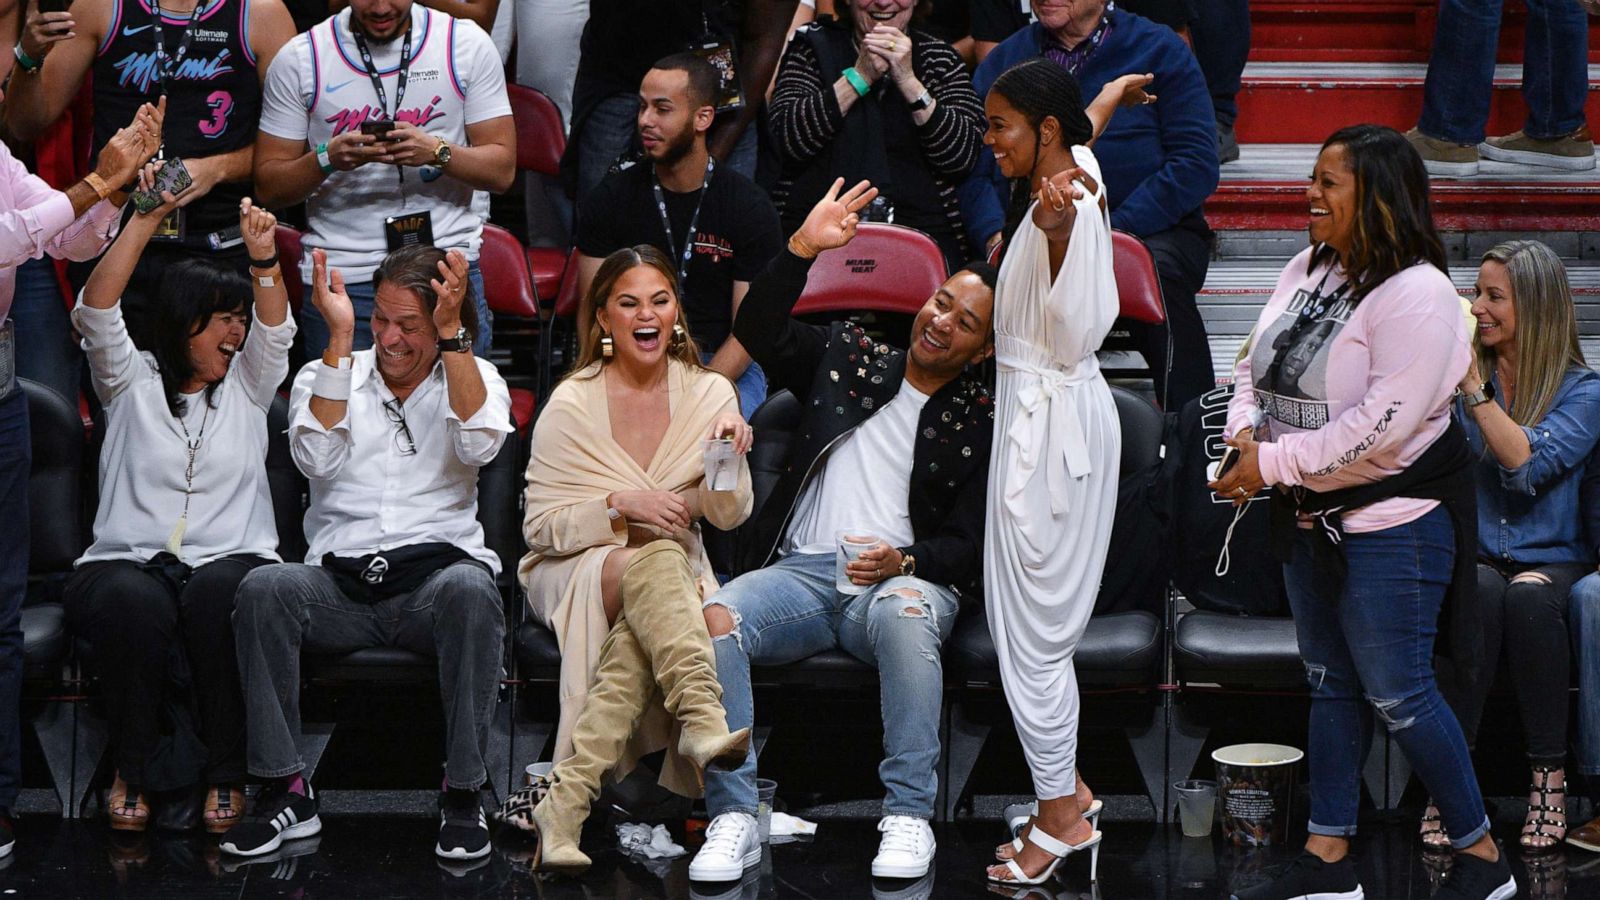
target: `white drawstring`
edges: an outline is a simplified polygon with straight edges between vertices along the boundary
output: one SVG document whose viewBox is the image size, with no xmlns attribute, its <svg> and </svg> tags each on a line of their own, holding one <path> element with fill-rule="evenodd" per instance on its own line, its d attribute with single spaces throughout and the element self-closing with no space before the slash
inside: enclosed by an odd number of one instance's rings
<svg viewBox="0 0 1600 900">
<path fill-rule="evenodd" d="M 1226 576 L 1231 566 L 1231 555 L 1230 546 L 1235 528 L 1247 510 L 1251 500 L 1247 500 L 1237 506 L 1233 519 L 1225 533 L 1224 540 L 1215 569 L 1215 574 L 1219 577 Z"/>
</svg>

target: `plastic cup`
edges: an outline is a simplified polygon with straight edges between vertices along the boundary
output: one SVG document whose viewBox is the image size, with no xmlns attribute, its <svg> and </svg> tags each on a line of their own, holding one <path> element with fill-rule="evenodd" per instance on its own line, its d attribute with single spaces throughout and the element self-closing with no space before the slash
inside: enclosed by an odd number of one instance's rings
<svg viewBox="0 0 1600 900">
<path fill-rule="evenodd" d="M 738 458 L 731 438 L 724 438 L 704 441 L 704 461 L 706 489 L 715 492 L 722 492 L 736 490 L 738 483 Z"/>
<path fill-rule="evenodd" d="M 1210 835 L 1214 820 L 1218 785 L 1215 781 L 1203 780 L 1185 780 L 1174 783 L 1173 787 L 1178 796 L 1178 807 L 1182 831 L 1185 837 L 1206 837 Z"/>
<path fill-rule="evenodd" d="M 525 770 L 526 784 L 533 785 L 543 782 L 547 787 L 554 767 L 554 762 L 539 762 L 528 765 Z"/>
<path fill-rule="evenodd" d="M 855 561 L 865 551 L 873 547 L 878 543 L 877 539 L 854 530 L 849 530 L 838 533 L 838 551 L 836 557 L 836 590 L 842 594 L 858 595 L 866 591 L 869 586 L 851 583 L 846 570 L 848 563 Z"/>
<path fill-rule="evenodd" d="M 770 843 L 771 817 L 777 784 L 773 779 L 756 778 L 756 784 L 758 795 L 758 825 L 761 844 Z"/>
</svg>

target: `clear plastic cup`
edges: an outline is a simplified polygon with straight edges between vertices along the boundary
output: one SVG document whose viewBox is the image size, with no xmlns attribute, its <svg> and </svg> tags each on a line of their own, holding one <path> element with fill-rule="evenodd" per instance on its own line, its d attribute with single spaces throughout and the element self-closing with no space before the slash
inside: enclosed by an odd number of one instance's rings
<svg viewBox="0 0 1600 900">
<path fill-rule="evenodd" d="M 531 785 L 542 783 L 548 787 L 554 766 L 554 762 L 537 762 L 527 766 L 525 772 L 526 784 Z"/>
<path fill-rule="evenodd" d="M 836 590 L 843 594 L 858 595 L 866 591 L 869 586 L 851 583 L 846 570 L 847 564 L 856 560 L 865 551 L 879 543 L 876 538 L 856 530 L 846 530 L 837 534 L 838 548 L 836 559 Z"/>
<path fill-rule="evenodd" d="M 1208 780 L 1183 780 L 1172 785 L 1178 796 L 1178 807 L 1182 833 L 1187 837 L 1208 837 L 1211 833 L 1216 810 L 1217 782 Z"/>
<path fill-rule="evenodd" d="M 777 785 L 773 779 L 756 778 L 756 784 L 758 795 L 758 812 L 757 816 L 760 840 L 763 844 L 770 842 L 771 833 L 771 818 Z"/>
<path fill-rule="evenodd" d="M 704 441 L 704 461 L 706 489 L 715 492 L 731 491 L 737 489 L 739 472 L 737 455 L 732 438 L 723 438 Z"/>
</svg>

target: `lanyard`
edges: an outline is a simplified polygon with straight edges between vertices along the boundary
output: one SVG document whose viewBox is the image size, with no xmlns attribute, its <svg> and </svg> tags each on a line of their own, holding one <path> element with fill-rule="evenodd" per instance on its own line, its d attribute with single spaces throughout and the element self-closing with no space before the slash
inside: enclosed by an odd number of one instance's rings
<svg viewBox="0 0 1600 900">
<path fill-rule="evenodd" d="M 708 157 L 703 184 L 697 204 L 688 226 L 681 252 L 673 235 L 663 190 L 652 166 L 651 173 L 652 188 L 667 241 L 669 258 L 679 258 L 678 289 L 680 296 L 686 293 L 687 270 L 692 254 L 698 219 L 706 196 L 709 192 L 709 187 L 715 164 L 714 158 Z"/>
<path fill-rule="evenodd" d="M 411 61 L 411 30 L 409 22 L 403 38 L 397 78 L 396 100 L 393 115 L 389 112 L 386 92 L 364 36 L 357 28 L 352 27 L 351 32 L 376 94 L 380 110 L 386 118 L 393 120 L 399 113 L 407 85 L 409 65 Z"/>
<path fill-rule="evenodd" d="M 160 0 L 152 0 L 152 32 L 155 40 L 156 54 L 155 76 L 162 95 L 166 95 L 166 80 L 176 75 L 187 55 L 195 32 L 194 25 L 199 19 L 207 0 L 197 0 L 175 54 L 169 59 L 165 49 L 162 19 L 162 12 Z"/>
</svg>

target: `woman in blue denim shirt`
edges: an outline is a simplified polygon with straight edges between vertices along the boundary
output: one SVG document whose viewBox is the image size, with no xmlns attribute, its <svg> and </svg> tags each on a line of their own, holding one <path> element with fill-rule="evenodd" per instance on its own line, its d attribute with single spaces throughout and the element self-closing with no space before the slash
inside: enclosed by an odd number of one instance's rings
<svg viewBox="0 0 1600 900">
<path fill-rule="evenodd" d="M 1565 837 L 1565 773 L 1570 659 L 1565 614 L 1569 589 L 1592 566 L 1592 550 L 1583 539 L 1578 490 L 1587 460 L 1600 437 L 1600 377 L 1587 366 L 1579 346 L 1575 314 L 1565 270 L 1554 252 L 1537 241 L 1511 241 L 1492 248 L 1482 259 L 1472 311 L 1477 321 L 1476 360 L 1462 383 L 1456 411 L 1476 456 L 1479 535 L 1478 580 L 1484 639 L 1484 676 L 1474 685 L 1445 678 L 1446 694 L 1472 744 L 1503 644 L 1532 770 L 1528 812 L 1519 842 L 1538 851 L 1555 846 Z M 1447 846 L 1446 837 L 1431 804 L 1421 824 L 1424 843 Z"/>
</svg>

